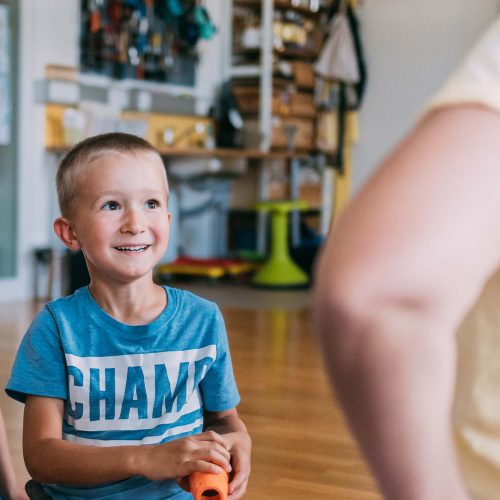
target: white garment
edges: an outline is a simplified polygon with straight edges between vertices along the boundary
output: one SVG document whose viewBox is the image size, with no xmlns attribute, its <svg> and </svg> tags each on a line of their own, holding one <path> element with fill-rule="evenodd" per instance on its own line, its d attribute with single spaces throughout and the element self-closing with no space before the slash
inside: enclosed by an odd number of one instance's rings
<svg viewBox="0 0 500 500">
<path fill-rule="evenodd" d="M 466 483 L 473 500 L 491 500 L 500 497 L 500 274 L 500 270 L 490 280 L 477 303 L 463 323 L 458 334 L 458 367 L 455 400 L 453 412 L 453 424 L 457 450 Z M 470 103 L 483 105 L 500 112 L 500 19 L 498 19 L 478 42 L 463 62 L 429 104 L 424 114 L 439 107 Z"/>
<path fill-rule="evenodd" d="M 426 111 L 439 107 L 464 103 L 470 103 L 481 104 L 487 107 L 500 111 L 500 18 L 498 18 L 473 48 L 463 62 L 455 71 L 437 94 L 432 98 L 427 107 Z"/>
<path fill-rule="evenodd" d="M 345 12 L 340 11 L 333 18 L 330 23 L 328 38 L 317 61 L 314 65 L 314 69 L 317 74 L 324 79 L 352 84 L 360 82 L 360 76 L 354 41 L 347 16 Z"/>
</svg>

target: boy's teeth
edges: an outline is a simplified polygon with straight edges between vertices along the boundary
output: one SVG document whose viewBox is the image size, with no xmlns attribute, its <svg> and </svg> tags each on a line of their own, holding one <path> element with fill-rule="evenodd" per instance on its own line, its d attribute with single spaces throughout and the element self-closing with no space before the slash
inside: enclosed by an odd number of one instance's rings
<svg viewBox="0 0 500 500">
<path fill-rule="evenodd" d="M 143 251 L 148 247 L 146 246 L 135 246 L 131 247 L 127 246 L 128 247 L 115 247 L 120 251 L 129 251 L 134 252 Z"/>
</svg>

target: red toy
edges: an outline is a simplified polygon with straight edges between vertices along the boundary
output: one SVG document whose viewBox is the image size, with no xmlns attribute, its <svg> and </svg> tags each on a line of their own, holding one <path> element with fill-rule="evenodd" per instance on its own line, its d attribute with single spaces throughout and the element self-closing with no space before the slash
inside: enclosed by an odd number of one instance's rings
<svg viewBox="0 0 500 500">
<path fill-rule="evenodd" d="M 189 480 L 191 493 L 195 500 L 226 500 L 228 492 L 228 474 L 224 471 L 219 474 L 208 473 L 204 472 L 195 472 L 190 475 Z"/>
</svg>

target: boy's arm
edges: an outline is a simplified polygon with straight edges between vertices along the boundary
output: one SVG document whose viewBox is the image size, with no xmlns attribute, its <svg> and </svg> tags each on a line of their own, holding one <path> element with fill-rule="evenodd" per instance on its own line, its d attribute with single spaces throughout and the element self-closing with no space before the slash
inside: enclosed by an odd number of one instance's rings
<svg viewBox="0 0 500 500">
<path fill-rule="evenodd" d="M 0 498 L 13 499 L 17 500 L 20 499 L 26 499 L 28 498 L 23 489 L 18 486 L 16 477 L 9 450 L 6 430 L 1 409 L 0 412 Z"/>
<path fill-rule="evenodd" d="M 235 500 L 240 498 L 246 493 L 251 466 L 251 439 L 243 422 L 239 417 L 236 408 L 220 412 L 205 412 L 205 430 L 213 431 L 224 436 L 226 442 L 231 456 L 231 463 L 233 472 L 233 476 L 229 486 L 229 500 Z"/>
<path fill-rule="evenodd" d="M 27 396 L 25 404 L 23 442 L 25 460 L 27 468 L 32 477 L 43 483 L 50 483 L 76 485 L 91 485 L 121 480 L 136 476 L 143 476 L 152 480 L 174 479 L 189 474 L 194 471 L 221 472 L 221 469 L 230 470 L 229 460 L 230 456 L 223 438 L 214 432 L 208 432 L 156 445 L 98 447 L 78 444 L 62 440 L 63 399 L 34 396 Z"/>
<path fill-rule="evenodd" d="M 354 432 L 379 481 L 385 498 L 410 500 L 451 498 L 464 499 L 466 495 L 458 469 L 451 435 L 450 418 L 454 386 L 456 329 L 491 274 L 498 268 L 500 253 L 500 114 L 482 107 L 464 105 L 441 109 L 428 116 L 385 162 L 338 222 L 329 237 L 315 275 L 314 319 L 326 365 Z"/>
</svg>

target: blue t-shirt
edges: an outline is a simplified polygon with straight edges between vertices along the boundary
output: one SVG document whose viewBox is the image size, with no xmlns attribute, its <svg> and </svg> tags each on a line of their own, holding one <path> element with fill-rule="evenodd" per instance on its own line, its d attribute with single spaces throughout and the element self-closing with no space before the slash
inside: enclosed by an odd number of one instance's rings
<svg viewBox="0 0 500 500">
<path fill-rule="evenodd" d="M 123 324 L 108 315 L 95 301 L 86 286 L 70 296 L 51 302 L 37 315 L 22 341 L 6 389 L 8 395 L 24 403 L 27 394 L 65 399 L 63 422 L 63 439 L 77 443 L 101 446 L 155 444 L 202 432 L 203 427 L 203 411 L 226 411 L 238 405 L 239 397 L 234 377 L 223 318 L 216 305 L 189 292 L 165 287 L 168 301 L 167 306 L 159 317 L 147 325 L 133 326 Z M 120 482 L 86 488 L 44 484 L 45 490 L 55 498 L 99 498 L 184 499 L 193 498 L 172 481 L 150 481 L 142 477 L 135 477 Z"/>
</svg>

